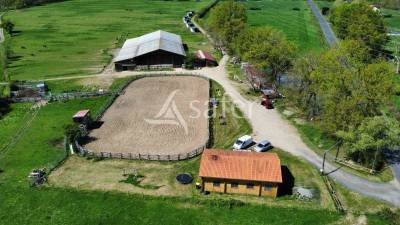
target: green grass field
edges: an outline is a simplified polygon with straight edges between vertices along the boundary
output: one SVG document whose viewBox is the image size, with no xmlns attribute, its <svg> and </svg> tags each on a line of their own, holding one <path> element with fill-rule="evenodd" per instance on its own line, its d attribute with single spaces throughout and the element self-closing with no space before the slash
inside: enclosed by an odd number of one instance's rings
<svg viewBox="0 0 400 225">
<path fill-rule="evenodd" d="M 183 41 L 189 45 L 189 51 L 200 49 L 211 49 L 205 37 L 198 33 L 194 34 L 189 32 L 182 21 L 182 17 L 187 10 L 198 10 L 212 1 L 206 0 L 197 2 L 193 0 L 188 1 L 136 0 L 121 0 L 117 1 L 99 0 L 72 0 L 8 12 L 5 17 L 15 23 L 16 32 L 11 41 L 13 56 L 9 66 L 9 75 L 12 80 L 37 79 L 77 75 L 86 75 L 100 72 L 111 60 L 110 51 L 118 46 L 118 38 L 130 38 L 160 29 L 176 33 L 182 36 Z"/>
<path fill-rule="evenodd" d="M 320 29 L 305 0 L 294 0 L 290 1 L 282 0 L 276 0 L 272 1 L 268 0 L 262 0 L 260 1 L 248 1 L 245 3 L 248 9 L 248 22 L 250 26 L 271 26 L 282 31 L 286 34 L 287 38 L 297 44 L 300 53 L 304 53 L 311 50 L 319 51 L 323 49 L 325 45 Z M 257 9 L 259 10 L 251 10 L 251 8 Z"/>
<path fill-rule="evenodd" d="M 64 125 L 71 122 L 71 117 L 75 111 L 84 108 L 90 108 L 94 114 L 106 100 L 106 97 L 75 100 L 64 102 L 54 102 L 40 109 L 39 113 L 21 139 L 11 150 L 4 154 L 0 153 L 0 194 L 1 198 L 0 211 L 0 220 L 2 224 L 97 224 L 101 223 L 110 224 L 263 224 L 283 224 L 328 224 L 336 221 L 342 217 L 329 209 L 314 209 L 299 207 L 281 207 L 248 203 L 244 204 L 228 199 L 215 201 L 205 199 L 177 197 L 154 197 L 135 194 L 126 194 L 110 191 L 85 191 L 69 188 L 56 188 L 52 187 L 28 188 L 27 176 L 31 169 L 45 167 L 53 164 L 65 156 L 62 143 Z M 307 180 L 309 171 L 313 172 L 309 165 L 305 164 L 303 169 L 295 173 L 303 174 L 303 180 Z M 21 118 L 23 115 L 9 113 L 1 121 L 9 120 L 15 117 Z M 288 155 L 283 155 L 283 161 L 297 162 Z M 13 123 L 1 123 L 1 129 L 8 129 Z M 184 163 L 181 168 L 193 170 L 193 166 Z"/>
<path fill-rule="evenodd" d="M 227 149 L 231 148 L 236 139 L 241 136 L 252 133 L 252 128 L 251 126 L 244 117 L 242 112 L 238 108 L 234 106 L 229 97 L 225 95 L 225 92 L 221 85 L 215 82 L 212 82 L 211 87 L 213 97 L 219 100 L 220 103 L 214 111 L 212 122 L 213 132 L 213 148 L 220 148 Z M 237 119 L 234 115 L 238 115 Z"/>
</svg>

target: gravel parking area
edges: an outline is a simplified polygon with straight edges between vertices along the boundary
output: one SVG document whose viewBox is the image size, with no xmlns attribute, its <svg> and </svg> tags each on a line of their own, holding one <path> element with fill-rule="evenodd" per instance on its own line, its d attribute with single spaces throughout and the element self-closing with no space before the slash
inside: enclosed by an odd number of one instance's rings
<svg viewBox="0 0 400 225">
<path fill-rule="evenodd" d="M 207 141 L 208 135 L 208 120 L 204 115 L 208 111 L 209 88 L 209 82 L 202 78 L 190 76 L 169 76 L 167 77 L 153 77 L 143 78 L 135 81 L 130 84 L 105 113 L 101 120 L 104 122 L 101 127 L 92 131 L 89 135 L 93 140 L 84 146 L 90 150 L 96 152 L 155 154 L 163 155 L 172 154 L 187 153 L 201 146 Z"/>
</svg>

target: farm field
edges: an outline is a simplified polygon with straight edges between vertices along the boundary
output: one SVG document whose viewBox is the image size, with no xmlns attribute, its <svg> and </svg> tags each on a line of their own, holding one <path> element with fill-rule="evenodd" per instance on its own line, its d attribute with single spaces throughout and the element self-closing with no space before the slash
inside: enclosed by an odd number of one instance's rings
<svg viewBox="0 0 400 225">
<path fill-rule="evenodd" d="M 184 42 L 188 44 L 190 52 L 199 49 L 212 50 L 206 39 L 200 34 L 190 33 L 183 23 L 181 18 L 187 10 L 198 10 L 210 3 L 211 0 L 198 1 L 126 0 L 115 1 L 101 0 L 74 0 L 9 11 L 4 18 L 9 19 L 15 24 L 15 32 L 12 38 L 11 45 L 12 56 L 10 62 L 8 73 L 11 80 L 38 79 L 77 75 L 84 75 L 98 73 L 110 62 L 112 49 L 119 47 L 126 38 L 135 37 L 150 32 L 161 29 L 181 35 Z"/>
<path fill-rule="evenodd" d="M 299 53 L 304 53 L 310 51 L 321 51 L 326 45 L 319 27 L 314 17 L 305 0 L 295 0 L 291 1 L 281 0 L 276 0 L 272 1 L 268 0 L 262 0 L 260 1 L 249 1 L 245 2 L 248 9 L 247 16 L 248 14 L 248 24 L 251 26 L 271 26 L 283 32 L 289 40 L 293 41 L 298 47 Z"/>
<path fill-rule="evenodd" d="M 209 81 L 202 78 L 190 76 L 170 76 L 166 77 L 147 77 L 132 82 L 107 110 L 101 120 L 103 123 L 100 128 L 92 130 L 88 138 L 92 140 L 85 147 L 90 150 L 96 152 L 131 153 L 136 154 L 169 155 L 188 153 L 200 147 L 204 146 L 208 139 L 208 118 L 205 116 L 208 111 L 209 87 Z M 177 118 L 180 122 L 177 124 L 172 124 L 167 122 Z"/>
<path fill-rule="evenodd" d="M 10 142 L 14 133 L 17 132 L 18 128 L 28 120 L 31 115 L 30 111 L 30 107 L 33 105 L 29 103 L 18 103 L 16 104 L 12 104 L 11 107 L 10 112 L 5 115 L 7 115 L 3 120 L 0 116 L 0 151 Z"/>
<path fill-rule="evenodd" d="M 78 110 L 82 108 L 90 108 L 94 114 L 100 109 L 106 97 L 94 98 L 51 103 L 43 107 L 31 125 L 18 143 L 8 152 L 0 155 L 0 182 L 1 186 L 0 193 L 2 201 L 0 205 L 0 219 L 3 224 L 60 224 L 88 224 L 107 223 L 130 224 L 134 221 L 139 224 L 181 224 L 189 221 L 193 224 L 263 224 L 266 220 L 270 224 L 292 223 L 301 224 L 328 224 L 344 218 L 334 211 L 326 209 L 316 209 L 269 205 L 256 205 L 249 203 L 242 203 L 229 198 L 216 201 L 212 199 L 200 199 L 196 197 L 155 197 L 138 194 L 126 194 L 114 191 L 103 191 L 81 190 L 77 188 L 55 187 L 29 188 L 26 177 L 32 168 L 50 167 L 66 156 L 62 146 L 63 127 L 71 121 L 71 116 Z M 187 160 L 187 163 L 177 167 L 179 171 L 193 171 L 191 163 Z M 242 128 L 231 126 L 238 130 Z M 231 221 L 234 214 L 235 220 Z M 2 119 L 7 119 L 8 115 Z"/>
</svg>

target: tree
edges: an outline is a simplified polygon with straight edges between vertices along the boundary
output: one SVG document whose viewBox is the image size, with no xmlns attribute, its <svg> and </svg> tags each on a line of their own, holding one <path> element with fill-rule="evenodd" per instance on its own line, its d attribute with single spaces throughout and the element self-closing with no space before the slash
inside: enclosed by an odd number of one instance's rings
<svg viewBox="0 0 400 225">
<path fill-rule="evenodd" d="M 294 102 L 296 106 L 302 110 L 308 119 L 312 118 L 320 114 L 321 106 L 321 102 L 318 95 L 317 96 L 320 81 L 316 80 L 314 76 L 314 72 L 318 69 L 319 59 L 319 55 L 314 53 L 310 53 L 306 55 L 297 59 L 294 63 L 293 69 L 292 69 L 290 74 L 291 78 L 294 82 L 291 82 L 288 88 L 289 92 L 288 94 L 290 99 Z"/>
<path fill-rule="evenodd" d="M 243 4 L 235 2 L 231 0 L 222 3 L 218 5 L 211 10 L 210 15 L 208 21 L 210 29 L 214 32 L 218 39 L 219 39 L 228 47 L 234 39 L 245 27 L 247 19 L 245 6 Z"/>
<path fill-rule="evenodd" d="M 353 49 L 352 51 L 347 50 L 348 44 L 344 44 L 339 46 L 319 55 L 310 56 L 306 56 L 295 62 L 294 68 L 290 75 L 295 84 L 289 89 L 293 93 L 289 96 L 298 96 L 293 98 L 298 106 L 306 112 L 310 117 L 314 117 L 320 121 L 323 129 L 328 133 L 332 134 L 339 130 L 347 131 L 351 126 L 358 127 L 366 117 L 373 117 L 381 114 L 381 109 L 390 102 L 394 91 L 393 77 L 394 75 L 391 71 L 391 66 L 387 62 L 379 61 L 369 64 L 363 62 L 363 57 L 359 54 L 362 50 Z"/>
<path fill-rule="evenodd" d="M 184 62 L 185 64 L 185 68 L 188 69 L 194 69 L 197 57 L 196 59 L 196 56 L 192 53 L 188 54 L 185 58 Z"/>
<path fill-rule="evenodd" d="M 352 4 L 343 3 L 333 9 L 330 19 L 339 38 L 342 39 L 355 40 L 359 41 L 368 47 L 372 56 L 379 56 L 384 46 L 388 42 L 387 31 L 383 18 L 379 12 L 375 12 L 370 6 L 364 3 L 350 3 Z"/>
<path fill-rule="evenodd" d="M 76 138 L 80 137 L 81 133 L 80 129 L 78 125 L 74 123 L 75 124 L 69 124 L 64 126 L 64 133 L 67 138 L 67 139 L 69 143 L 73 143 L 76 139 Z"/>
<path fill-rule="evenodd" d="M 284 72 L 289 69 L 291 65 L 291 61 L 294 56 L 296 48 L 294 44 L 286 40 L 286 38 L 283 33 L 275 29 L 268 27 L 260 27 L 258 28 L 253 28 L 245 30 L 239 34 L 235 41 L 235 51 L 242 59 L 247 61 L 263 71 L 270 71 L 270 75 L 275 79 L 272 81 L 279 81 L 280 75 Z"/>
<path fill-rule="evenodd" d="M 348 131 L 338 131 L 337 136 L 341 138 L 344 142 L 345 149 L 347 150 L 347 155 L 356 161 L 373 169 L 379 170 L 382 166 L 384 161 L 383 151 L 391 148 L 392 147 L 400 145 L 400 127 L 399 123 L 396 119 L 388 117 L 386 115 L 370 117 L 364 120 L 358 128 L 351 127 Z"/>
<path fill-rule="evenodd" d="M 14 25 L 10 20 L 6 19 L 8 20 L 4 20 L 1 25 L 1 26 L 7 33 L 12 34 L 14 27 Z"/>
</svg>

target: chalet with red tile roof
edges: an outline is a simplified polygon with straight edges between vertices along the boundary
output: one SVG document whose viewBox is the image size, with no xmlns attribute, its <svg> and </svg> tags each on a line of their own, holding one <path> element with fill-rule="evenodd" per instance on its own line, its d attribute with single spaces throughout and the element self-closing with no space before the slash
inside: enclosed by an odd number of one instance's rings
<svg viewBox="0 0 400 225">
<path fill-rule="evenodd" d="M 199 177 L 201 177 L 203 191 L 226 193 L 248 194 L 260 196 L 269 196 L 276 197 L 278 192 L 278 185 L 282 183 L 282 177 L 280 160 L 277 154 L 273 153 L 262 153 L 252 152 L 234 151 L 207 149 L 203 153 L 200 165 Z"/>
</svg>

